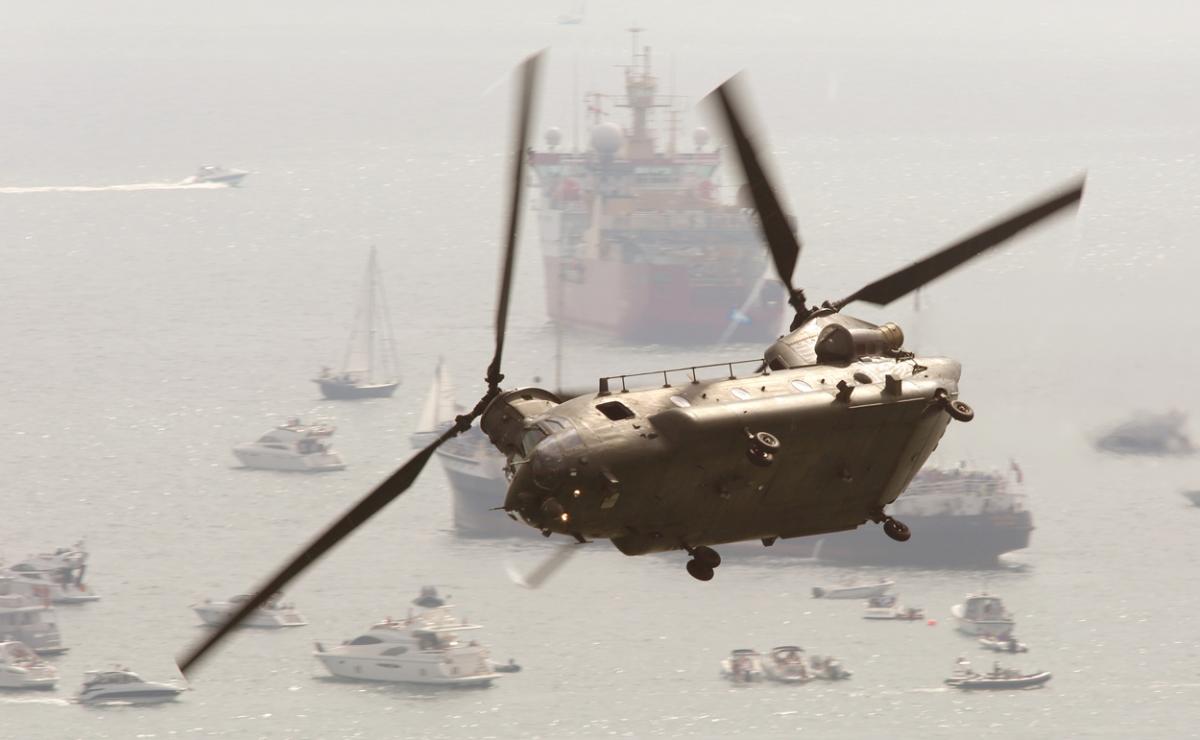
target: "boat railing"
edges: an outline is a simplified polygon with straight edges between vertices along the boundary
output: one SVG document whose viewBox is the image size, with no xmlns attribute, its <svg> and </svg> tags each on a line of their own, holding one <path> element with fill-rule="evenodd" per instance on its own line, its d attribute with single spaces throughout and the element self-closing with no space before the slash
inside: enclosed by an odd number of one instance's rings
<svg viewBox="0 0 1200 740">
<path fill-rule="evenodd" d="M 756 369 L 749 374 L 757 374 L 764 361 L 760 358 L 748 360 L 698 365 L 635 373 L 601 377 L 598 384 L 599 396 L 607 396 L 613 393 L 612 387 L 619 381 L 621 393 L 629 392 L 629 380 L 634 379 L 662 376 L 662 388 L 672 388 L 670 380 L 672 374 L 682 373 L 691 384 L 698 384 L 704 380 L 736 380 L 735 367 L 750 365 Z M 725 369 L 725 373 L 711 372 L 716 369 Z M 702 374 L 713 377 L 703 377 L 700 371 L 708 371 Z"/>
</svg>

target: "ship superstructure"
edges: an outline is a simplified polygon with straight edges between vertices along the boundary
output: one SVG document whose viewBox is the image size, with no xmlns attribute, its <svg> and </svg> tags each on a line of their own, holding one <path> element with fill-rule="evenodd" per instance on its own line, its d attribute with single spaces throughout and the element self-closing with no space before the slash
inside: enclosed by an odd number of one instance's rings
<svg viewBox="0 0 1200 740">
<path fill-rule="evenodd" d="M 678 344 L 726 341 L 768 342 L 780 335 L 787 295 L 778 281 L 767 276 L 768 260 L 750 210 L 722 201 L 719 182 L 722 151 L 709 146 L 709 133 L 701 127 L 693 132 L 691 152 L 678 151 L 676 132 L 680 114 L 673 97 L 658 94 L 658 81 L 651 69 L 651 47 L 638 47 L 638 29 L 633 29 L 633 58 L 624 68 L 625 97 L 587 95 L 590 132 L 587 150 L 564 150 L 558 129 L 547 131 L 546 150 L 527 153 L 540 195 L 536 205 L 544 261 L 547 312 L 562 327 L 596 330 L 623 340 Z M 627 128 L 610 119 L 611 109 L 627 109 L 629 120 Z M 655 120 L 667 118 L 668 136 L 661 142 Z"/>
</svg>

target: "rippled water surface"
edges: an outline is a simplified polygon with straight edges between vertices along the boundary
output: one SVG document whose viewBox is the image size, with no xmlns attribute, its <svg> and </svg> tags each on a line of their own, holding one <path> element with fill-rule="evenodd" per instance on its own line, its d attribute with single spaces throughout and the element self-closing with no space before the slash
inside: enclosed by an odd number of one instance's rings
<svg viewBox="0 0 1200 740">
<path fill-rule="evenodd" d="M 1092 452 L 1087 435 L 1137 409 L 1196 408 L 1195 234 L 1200 233 L 1196 10 L 1178 3 L 1149 18 L 1115 4 L 994 6 L 968 12 L 952 2 L 854 7 L 786 3 L 604 4 L 576 28 L 553 22 L 571 3 L 335 7 L 316 3 L 180 8 L 135 5 L 102 17 L 24 7 L 3 32 L 0 135 L 0 336 L 4 349 L 0 553 L 10 560 L 87 537 L 99 603 L 58 609 L 68 654 L 55 660 L 65 678 L 55 693 L 0 695 L 0 738 L 719 737 L 1191 737 L 1200 694 L 1195 545 L 1200 516 L 1177 492 L 1200 485 L 1195 461 L 1116 459 Z M 541 591 L 518 590 L 503 566 L 532 567 L 553 543 L 459 541 L 450 531 L 450 493 L 436 464 L 414 488 L 288 589 L 311 626 L 285 632 L 240 634 L 194 676 L 191 692 L 166 707 L 84 708 L 67 702 L 87 670 L 124 662 L 150 680 L 175 678 L 174 657 L 202 634 L 188 604 L 245 590 L 402 462 L 437 357 L 447 358 L 465 403 L 474 399 L 488 357 L 507 139 L 508 71 L 524 52 L 550 46 L 541 124 L 571 130 L 572 69 L 581 87 L 615 88 L 631 22 L 647 26 L 664 84 L 693 101 L 732 72 L 745 67 L 806 246 L 796 276 L 814 298 L 837 297 L 1085 169 L 1089 188 L 1080 212 L 928 289 L 919 315 L 907 301 L 861 316 L 899 321 L 914 347 L 964 361 L 962 394 L 978 411 L 974 424 L 952 426 L 937 454 L 942 464 L 1023 465 L 1037 531 L 1010 571 L 982 572 L 836 568 L 767 557 L 726 562 L 710 584 L 690 580 L 679 555 L 628 558 L 597 542 Z M 446 692 L 330 681 L 310 655 L 313 639 L 346 640 L 382 616 L 403 614 L 418 586 L 441 583 L 501 660 L 513 657 L 526 668 L 486 690 Z M 377 244 L 402 352 L 403 387 L 394 399 L 354 403 L 322 402 L 309 378 L 342 355 L 366 250 Z M 941 686 L 959 655 L 986 666 L 991 656 L 951 630 L 948 611 L 965 593 L 985 589 L 1003 595 L 1032 651 L 1011 664 L 1055 673 L 1044 691 L 960 695 Z M 229 450 L 294 414 L 333 420 L 347 471 L 312 477 L 239 470 Z M 730 649 L 790 643 L 839 656 L 855 677 L 837 685 L 731 687 L 717 679 L 718 662 Z M 505 359 L 511 383 L 549 377 L 554 335 L 544 316 L 535 233 L 527 230 Z M 586 336 L 565 338 L 567 380 L 759 355 L 762 347 L 633 348 Z M 810 587 L 845 577 L 895 577 L 903 602 L 924 607 L 936 623 L 864 623 L 859 603 L 810 599 Z M 240 189 L 170 187 L 207 161 L 254 170 Z"/>
</svg>

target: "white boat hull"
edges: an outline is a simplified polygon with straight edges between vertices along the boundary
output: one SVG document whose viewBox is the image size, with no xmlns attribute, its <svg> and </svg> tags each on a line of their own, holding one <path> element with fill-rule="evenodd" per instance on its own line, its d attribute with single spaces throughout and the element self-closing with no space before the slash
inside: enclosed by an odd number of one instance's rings
<svg viewBox="0 0 1200 740">
<path fill-rule="evenodd" d="M 184 689 L 163 684 L 149 684 L 138 688 L 124 688 L 96 691 L 86 691 L 79 696 L 79 701 L 83 703 L 96 704 L 111 703 L 150 704 L 174 701 Z"/>
<path fill-rule="evenodd" d="M 39 690 L 53 689 L 58 681 L 58 675 L 52 670 L 22 669 L 11 666 L 0 666 L 0 689 L 11 690 L 24 690 L 28 689 Z"/>
<path fill-rule="evenodd" d="M 884 595 L 895 583 L 891 581 L 886 581 L 875 584 L 848 586 L 819 587 L 812 590 L 814 598 L 839 599 L 864 599 Z"/>
<path fill-rule="evenodd" d="M 241 445 L 233 449 L 234 454 L 243 465 L 250 468 L 295 472 L 326 472 L 343 470 L 346 466 L 338 453 L 316 453 L 301 455 L 285 450 L 279 450 L 251 445 Z"/>
<path fill-rule="evenodd" d="M 253 613 L 239 625 L 243 627 L 270 629 L 304 626 L 308 624 L 302 615 L 292 610 L 264 610 L 260 609 Z M 224 625 L 235 612 L 235 608 L 222 604 L 200 604 L 192 607 L 194 611 L 206 625 L 217 627 Z"/>
<path fill-rule="evenodd" d="M 425 658 L 419 656 L 400 661 L 381 656 L 352 656 L 339 653 L 335 651 L 313 653 L 332 675 L 341 678 L 369 681 L 403 683 L 456 687 L 485 687 L 500 676 L 486 660 L 473 671 L 470 665 L 464 666 L 462 660 L 444 661 L 441 655 L 435 655 Z"/>
</svg>

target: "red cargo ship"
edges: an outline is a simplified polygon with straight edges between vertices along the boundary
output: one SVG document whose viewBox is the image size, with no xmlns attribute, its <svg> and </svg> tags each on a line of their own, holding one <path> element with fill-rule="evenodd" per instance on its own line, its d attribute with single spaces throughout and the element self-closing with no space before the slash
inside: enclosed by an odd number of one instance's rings
<svg viewBox="0 0 1200 740">
<path fill-rule="evenodd" d="M 527 153 L 541 195 L 536 206 L 544 259 L 547 311 L 564 328 L 595 330 L 626 341 L 659 343 L 768 342 L 780 335 L 787 296 L 780 282 L 767 276 L 767 255 L 750 211 L 722 201 L 717 178 L 723 153 L 710 147 L 706 129 L 694 130 L 692 152 L 676 151 L 677 111 L 671 97 L 658 95 L 649 46 L 639 52 L 635 28 L 632 61 L 624 69 L 626 95 L 622 99 L 589 94 L 590 137 L 587 151 L 560 151 L 561 136 L 556 128 L 546 132 L 547 150 Z M 667 114 L 669 135 L 660 149 L 652 119 L 658 111 Z M 608 119 L 608 105 L 629 109 L 630 125 L 627 129 Z"/>
</svg>

